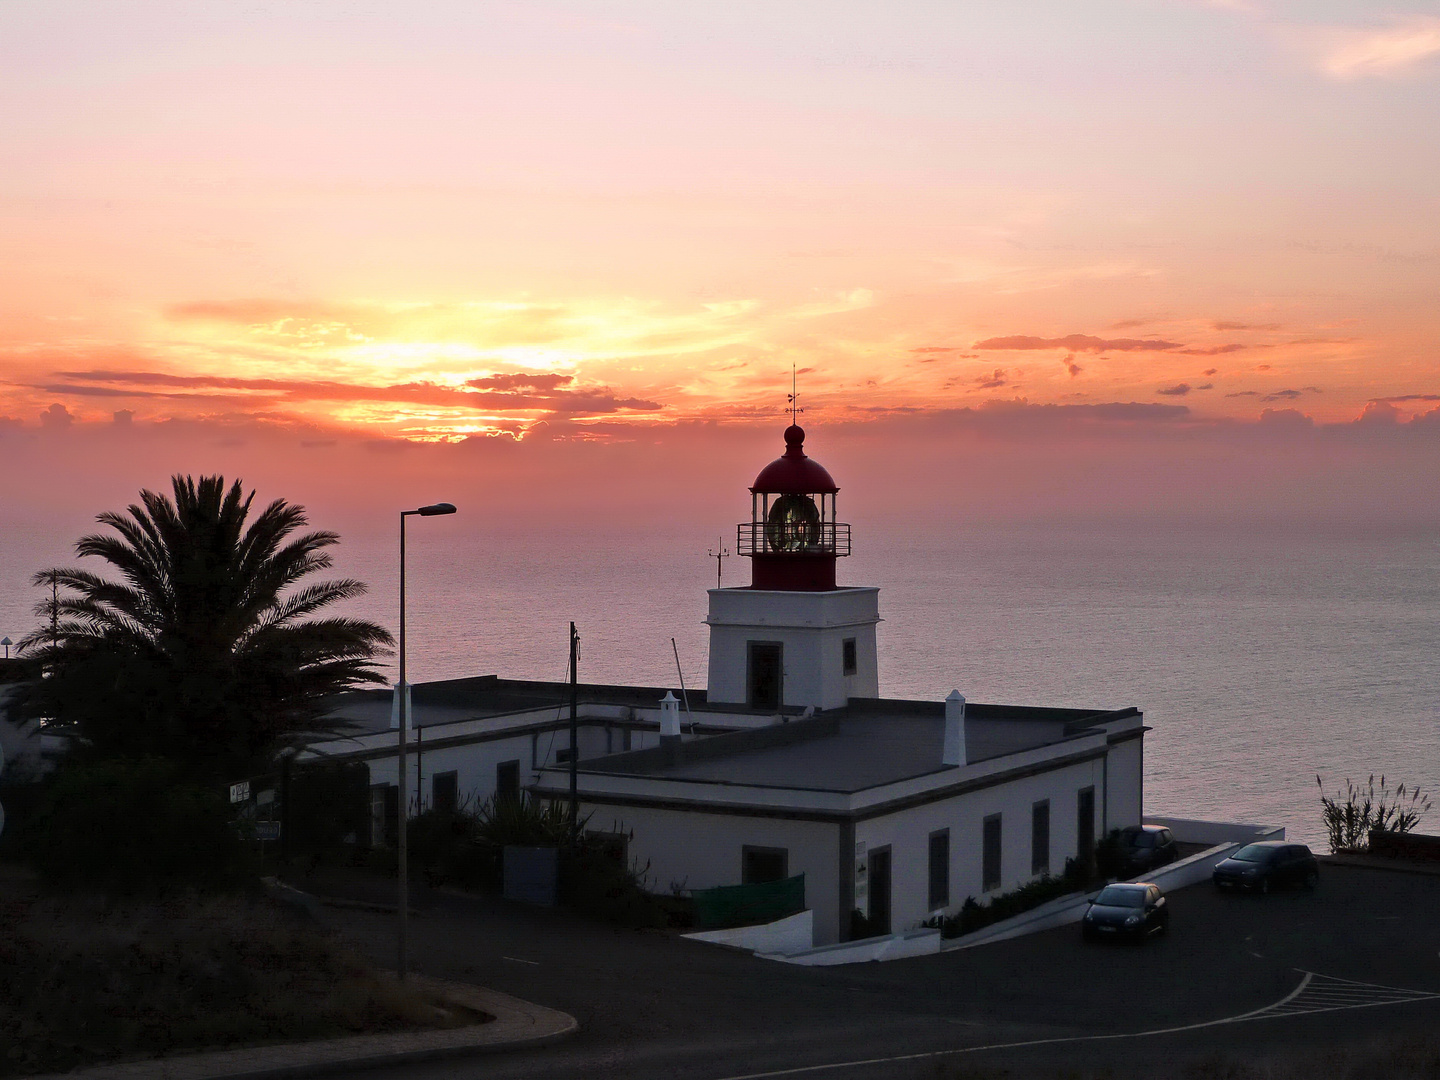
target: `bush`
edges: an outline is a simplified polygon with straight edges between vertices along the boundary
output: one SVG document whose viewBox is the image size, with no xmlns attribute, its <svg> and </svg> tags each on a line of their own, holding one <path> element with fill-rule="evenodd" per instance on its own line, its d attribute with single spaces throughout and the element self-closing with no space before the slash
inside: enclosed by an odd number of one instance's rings
<svg viewBox="0 0 1440 1080">
<path fill-rule="evenodd" d="M 194 783 L 180 764 L 154 757 L 68 763 L 49 780 L 42 804 L 25 831 L 26 850 L 32 864 L 48 886 L 65 890 L 102 891 L 123 894 L 162 892 L 180 889 L 216 890 L 237 886 L 247 877 L 249 857 L 223 792 Z"/>
<path fill-rule="evenodd" d="M 974 897 L 968 897 L 956 914 L 927 920 L 923 925 L 940 927 L 945 938 L 962 936 L 1032 909 L 1059 897 L 1083 891 L 1089 883 L 1084 864 L 1076 859 L 1067 860 L 1065 872 L 1060 876 L 1045 875 L 1006 893 L 999 894 L 983 905 L 977 902 Z"/>
<path fill-rule="evenodd" d="M 369 771 L 365 763 L 323 763 L 292 766 L 285 781 L 285 847 L 290 855 L 328 855 L 337 852 L 351 835 L 357 840 L 364 836 L 369 824 Z"/>
<path fill-rule="evenodd" d="M 561 903 L 572 910 L 631 928 L 665 927 L 671 924 L 673 907 L 677 916 L 681 909 L 644 889 L 644 878 L 648 865 L 637 870 L 626 863 L 624 844 L 615 843 L 613 837 L 582 834 L 575 845 L 561 848 L 559 871 L 559 898 Z"/>
<path fill-rule="evenodd" d="M 1373 773 L 1364 789 L 1346 778 L 1344 794 L 1337 792 L 1333 797 L 1325 795 L 1321 778 L 1316 775 L 1317 787 L 1321 789 L 1322 818 L 1332 853 L 1342 851 L 1362 851 L 1368 848 L 1370 831 L 1375 830 L 1402 833 L 1411 831 L 1431 806 L 1431 800 L 1417 788 L 1407 790 L 1403 782 L 1393 793 L 1389 789 L 1382 774 L 1378 788 Z"/>
</svg>

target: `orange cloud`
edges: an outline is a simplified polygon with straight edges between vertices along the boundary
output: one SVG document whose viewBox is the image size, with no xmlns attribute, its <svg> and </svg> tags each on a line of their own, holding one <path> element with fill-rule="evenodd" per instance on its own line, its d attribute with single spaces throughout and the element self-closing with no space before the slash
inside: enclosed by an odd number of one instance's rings
<svg viewBox="0 0 1440 1080">
<path fill-rule="evenodd" d="M 1182 348 L 1181 343 L 1150 339 L 1104 339 L 1086 335 L 1072 334 L 1064 337 L 1050 338 L 1022 335 L 989 338 L 975 343 L 973 348 L 983 350 L 1015 351 L 1057 348 L 1077 352 L 1140 351 L 1165 351 Z"/>
</svg>

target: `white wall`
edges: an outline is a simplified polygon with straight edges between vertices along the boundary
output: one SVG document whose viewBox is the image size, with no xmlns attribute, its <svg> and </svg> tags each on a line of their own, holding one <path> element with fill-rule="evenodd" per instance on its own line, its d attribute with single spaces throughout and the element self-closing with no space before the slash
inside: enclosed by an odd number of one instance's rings
<svg viewBox="0 0 1440 1080">
<path fill-rule="evenodd" d="M 1135 738 L 1109 747 L 1108 801 L 1106 823 L 1109 829 L 1118 829 L 1141 824 L 1143 819 L 1143 738 Z M 1097 837 L 1101 834 L 1097 826 Z"/>
<path fill-rule="evenodd" d="M 814 911 L 815 943 L 836 942 L 841 919 L 838 909 L 839 826 L 829 823 L 582 803 L 582 813 L 594 812 L 589 827 L 601 831 L 634 831 L 629 850 L 631 861 L 641 867 L 650 862 L 648 887 L 665 894 L 674 883 L 690 890 L 741 884 L 742 847 L 749 846 L 787 849 L 789 875 L 805 873 L 806 905 Z"/>
<path fill-rule="evenodd" d="M 827 709 L 842 707 L 852 697 L 879 697 L 875 628 L 878 621 L 878 588 L 847 588 L 814 593 L 743 589 L 710 589 L 710 634 L 708 696 L 711 702 L 744 703 L 747 699 L 748 642 L 753 641 L 780 642 L 783 646 L 782 704 Z M 843 640 L 855 638 L 857 669 L 852 676 L 843 675 Z"/>
<path fill-rule="evenodd" d="M 520 761 L 520 780 L 522 785 L 530 782 L 533 776 L 531 765 L 531 736 L 527 733 L 508 738 L 431 750 L 421 743 L 420 770 L 422 781 L 420 792 L 422 806 L 430 806 L 433 798 L 432 781 L 435 773 L 457 771 L 457 792 L 462 801 L 469 797 L 474 805 L 493 796 L 496 785 L 496 766 L 502 762 L 516 760 Z M 396 757 L 390 756 L 368 759 L 371 785 L 395 784 L 397 780 Z M 407 782 L 414 800 L 417 769 L 416 745 L 412 740 L 407 749 Z M 557 735 L 557 745 L 568 746 L 568 735 L 561 733 Z M 549 733 L 542 733 L 541 750 L 545 749 Z"/>
<path fill-rule="evenodd" d="M 1076 855 L 1078 837 L 1076 816 L 1079 790 L 1094 785 L 1097 799 L 1096 837 L 1100 836 L 1099 805 L 1102 781 L 1102 762 L 1095 759 L 961 795 L 944 802 L 927 804 L 857 823 L 856 838 L 871 850 L 888 845 L 891 849 L 892 899 L 892 931 L 911 929 L 932 913 L 928 907 L 930 833 L 947 827 L 950 834 L 950 911 L 956 910 L 969 895 L 982 902 L 991 894 L 982 889 L 982 851 L 983 819 L 992 814 L 1001 814 L 1001 883 L 997 891 L 1009 891 L 1032 879 L 1031 867 L 1032 805 L 1039 800 L 1050 799 L 1050 874 L 1062 873 L 1066 858 Z"/>
</svg>

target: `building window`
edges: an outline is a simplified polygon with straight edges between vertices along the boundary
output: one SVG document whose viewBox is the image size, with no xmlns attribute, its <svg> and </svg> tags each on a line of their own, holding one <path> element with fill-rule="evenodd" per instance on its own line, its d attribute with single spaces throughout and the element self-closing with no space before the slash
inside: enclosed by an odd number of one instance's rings
<svg viewBox="0 0 1440 1080">
<path fill-rule="evenodd" d="M 991 891 L 1000 887 L 1002 879 L 1001 858 L 1001 815 L 990 815 L 983 819 L 982 860 L 982 891 Z"/>
<path fill-rule="evenodd" d="M 1088 865 L 1095 855 L 1095 790 L 1093 786 L 1079 790 L 1077 797 L 1077 856 L 1084 863 Z"/>
<path fill-rule="evenodd" d="M 372 847 L 392 847 L 398 836 L 399 803 L 397 786 L 387 784 L 371 785 L 370 792 L 370 842 Z"/>
<path fill-rule="evenodd" d="M 777 709 L 782 702 L 783 658 L 783 645 L 777 642 L 748 641 L 747 702 L 751 707 L 765 709 Z"/>
<path fill-rule="evenodd" d="M 843 640 L 842 654 L 843 658 L 842 668 L 844 676 L 854 675 L 857 671 L 857 650 L 855 638 L 848 638 Z"/>
<path fill-rule="evenodd" d="M 448 771 L 435 774 L 432 779 L 432 805 L 435 812 L 444 815 L 453 815 L 458 807 L 458 771 Z"/>
<path fill-rule="evenodd" d="M 519 760 L 498 763 L 496 767 L 496 780 L 495 797 L 497 802 L 504 799 L 519 800 L 520 794 Z"/>
<path fill-rule="evenodd" d="M 574 751 L 569 746 L 555 750 L 554 761 L 557 763 L 568 763 L 574 755 Z"/>
<path fill-rule="evenodd" d="M 782 880 L 788 877 L 788 849 L 744 846 L 742 850 L 741 884 L 755 884 Z"/>
<path fill-rule="evenodd" d="M 1049 855 L 1050 847 L 1050 805 L 1049 800 L 1034 802 L 1032 809 L 1032 874 L 1048 874 L 1050 865 Z"/>
<path fill-rule="evenodd" d="M 950 842 L 950 834 L 948 829 L 931 832 L 929 839 L 929 909 L 934 910 L 946 907 L 950 902 L 949 896 L 950 860 L 949 854 Z"/>
</svg>

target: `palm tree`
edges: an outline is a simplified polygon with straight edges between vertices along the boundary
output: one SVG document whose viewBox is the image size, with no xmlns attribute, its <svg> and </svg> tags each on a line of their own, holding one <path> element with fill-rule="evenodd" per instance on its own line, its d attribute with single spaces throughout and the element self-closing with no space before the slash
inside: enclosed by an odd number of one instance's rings
<svg viewBox="0 0 1440 1080">
<path fill-rule="evenodd" d="M 351 578 L 302 584 L 302 580 L 333 565 L 325 550 L 339 541 L 335 532 L 295 532 L 308 523 L 304 508 L 276 499 L 246 526 L 255 492 L 245 495 L 238 480 L 227 489 L 222 477 L 174 476 L 173 499 L 145 490 L 125 514 L 106 512 L 97 519 L 114 532 L 84 536 L 75 546 L 78 556 L 103 558 L 120 574 L 118 582 L 81 568 L 58 568 L 35 574 L 34 582 L 61 587 L 35 609 L 47 622 L 20 642 L 22 652 L 34 666 L 28 711 L 74 726 L 93 752 L 104 757 L 154 755 L 184 761 L 212 780 L 239 777 L 266 766 L 277 750 L 309 733 L 333 728 L 322 703 L 325 696 L 382 680 L 375 663 L 393 641 L 388 631 L 373 623 L 349 618 L 309 618 L 328 605 L 362 595 L 365 585 Z"/>
</svg>

